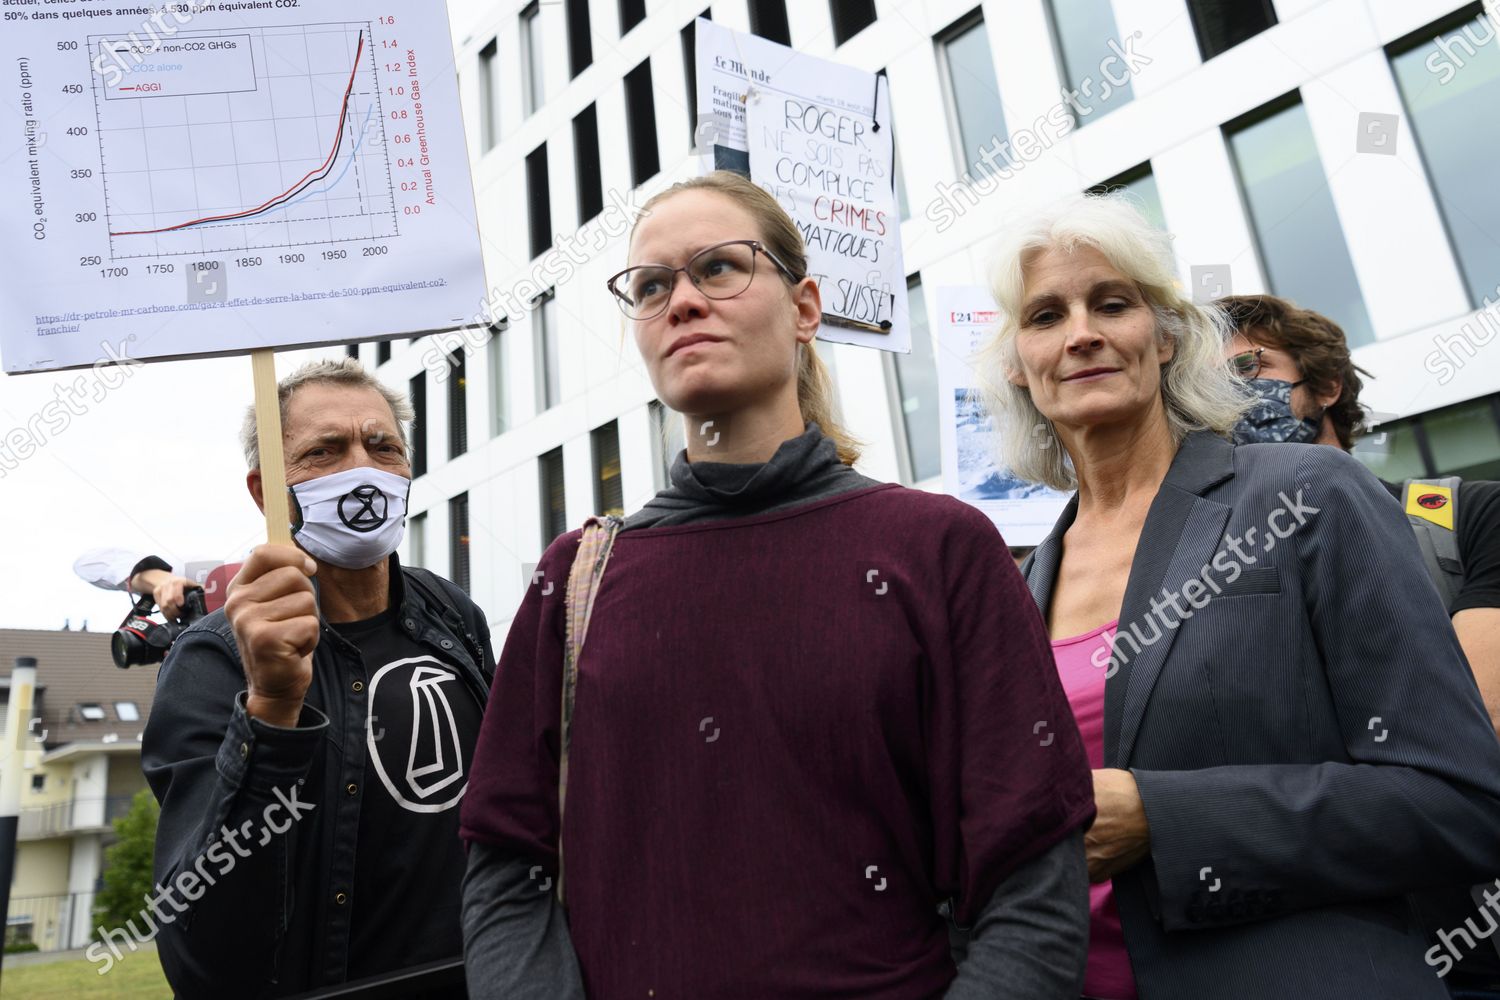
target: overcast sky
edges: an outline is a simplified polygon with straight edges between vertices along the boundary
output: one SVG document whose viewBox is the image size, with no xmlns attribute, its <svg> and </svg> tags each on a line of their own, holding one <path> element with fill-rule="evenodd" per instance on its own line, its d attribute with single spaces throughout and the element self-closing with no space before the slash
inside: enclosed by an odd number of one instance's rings
<svg viewBox="0 0 1500 1000">
<path fill-rule="evenodd" d="M 8 527 L 0 589 L 0 628 L 57 629 L 69 618 L 76 629 L 86 618 L 90 631 L 112 631 L 130 608 L 126 595 L 95 588 L 74 575 L 71 564 L 86 549 L 103 546 L 131 548 L 184 560 L 236 560 L 264 537 L 264 523 L 245 487 L 246 467 L 237 441 L 241 418 L 253 395 L 249 357 L 150 363 L 137 367 L 113 390 L 95 392 L 95 376 L 89 370 L 0 376 L 0 443 L 10 440 L 18 427 L 30 438 L 39 430 L 43 442 L 24 460 L 7 444 L 0 459 L 0 522 Z M 68 425 L 54 435 L 33 418 L 57 398 L 58 387 L 70 387 L 81 375 L 87 380 L 73 396 L 82 415 L 68 414 Z M 277 354 L 278 377 L 313 357 L 342 357 L 343 348 Z"/>
</svg>

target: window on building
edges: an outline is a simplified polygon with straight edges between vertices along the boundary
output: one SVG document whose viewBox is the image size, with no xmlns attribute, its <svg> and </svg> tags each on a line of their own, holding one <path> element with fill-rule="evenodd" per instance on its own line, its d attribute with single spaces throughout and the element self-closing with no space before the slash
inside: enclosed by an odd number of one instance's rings
<svg viewBox="0 0 1500 1000">
<path fill-rule="evenodd" d="M 1295 93 L 1225 126 L 1269 291 L 1331 317 L 1345 330 L 1351 347 L 1374 342 L 1373 332 L 1305 109 Z"/>
<path fill-rule="evenodd" d="M 591 104 L 573 119 L 572 126 L 579 226 L 584 225 L 602 212 L 604 199 L 602 183 L 602 169 L 596 106 Z"/>
<path fill-rule="evenodd" d="M 941 454 L 937 366 L 925 306 L 923 287 L 919 277 L 912 277 L 908 283 L 912 353 L 886 355 L 891 359 L 899 411 L 899 439 L 904 444 L 906 471 L 914 483 L 941 474 Z"/>
<path fill-rule="evenodd" d="M 550 211 L 550 187 L 549 183 L 547 150 L 545 142 L 526 156 L 525 167 L 527 187 L 530 253 L 533 258 L 540 256 L 552 246 L 554 239 Z"/>
<path fill-rule="evenodd" d="M 1075 121 L 1080 127 L 1129 102 L 1132 98 L 1132 90 L 1127 71 L 1110 44 L 1120 45 L 1120 38 L 1110 0 L 1050 0 L 1051 17 L 1066 87 L 1072 98 L 1069 109 Z"/>
<path fill-rule="evenodd" d="M 979 171 L 989 169 L 975 166 L 982 163 L 981 152 L 1008 137 L 985 22 L 977 11 L 939 36 L 938 42 L 945 79 L 951 125 L 958 142 L 961 169 L 977 176 Z"/>
<path fill-rule="evenodd" d="M 1500 394 L 1380 425 L 1356 440 L 1352 454 L 1381 478 L 1399 484 L 1409 478 L 1432 478 L 1454 475 L 1467 479 L 1500 480 Z"/>
<path fill-rule="evenodd" d="M 540 26 L 540 9 L 539 0 L 533 0 L 520 13 L 520 30 L 523 94 L 523 104 L 528 115 L 539 109 L 545 101 L 545 81 L 542 54 L 543 50 Z"/>
<path fill-rule="evenodd" d="M 498 39 L 492 39 L 479 53 L 479 76 L 480 120 L 482 151 L 487 152 L 498 143 L 500 135 L 500 71 L 497 64 L 498 50 Z"/>
<path fill-rule="evenodd" d="M 690 130 L 690 145 L 695 148 L 699 145 L 697 99 L 696 54 L 696 18 L 682 29 L 680 35 L 685 69 L 689 126 Z M 711 20 L 711 10 L 705 10 L 698 16 L 706 20 Z"/>
<path fill-rule="evenodd" d="M 463 493 L 449 500 L 450 554 L 448 578 L 467 593 L 471 592 L 470 567 L 469 501 L 468 493 Z"/>
<path fill-rule="evenodd" d="M 139 721 L 140 715 L 137 703 L 129 700 L 115 701 L 114 706 L 116 716 L 120 721 L 127 722 Z"/>
<path fill-rule="evenodd" d="M 81 719 L 85 721 L 102 721 L 106 719 L 107 715 L 104 708 L 100 703 L 80 703 L 77 707 L 78 714 Z"/>
<path fill-rule="evenodd" d="M 427 562 L 426 539 L 428 515 L 425 511 L 412 516 L 409 521 L 410 555 L 411 564 L 416 567 L 426 567 Z"/>
<path fill-rule="evenodd" d="M 347 357 L 352 359 L 359 360 L 359 344 L 350 344 L 345 347 Z"/>
<path fill-rule="evenodd" d="M 1496 27 L 1475 5 L 1460 12 L 1457 20 L 1448 19 L 1392 45 L 1391 62 L 1413 135 L 1424 162 L 1474 309 L 1500 297 L 1500 187 L 1495 184 L 1495 165 L 1500 162 L 1500 131 L 1493 127 L 1495 109 L 1500 106 L 1500 43 L 1496 39 Z"/>
<path fill-rule="evenodd" d="M 657 174 L 660 169 L 650 62 L 649 57 L 627 74 L 624 81 L 626 101 L 627 131 L 629 142 L 633 185 L 638 186 Z"/>
<path fill-rule="evenodd" d="M 874 0 L 831 0 L 830 5 L 836 45 L 842 45 L 874 22 L 877 16 Z"/>
<path fill-rule="evenodd" d="M 620 29 L 622 37 L 637 25 L 643 21 L 646 15 L 646 5 L 645 0 L 619 0 Z"/>
<path fill-rule="evenodd" d="M 35 793 L 39 793 L 45 791 L 46 778 L 46 774 L 33 774 L 31 777 L 31 790 Z"/>
<path fill-rule="evenodd" d="M 490 337 L 487 343 L 487 356 L 489 373 L 491 428 L 492 437 L 500 435 L 509 430 L 509 397 L 506 384 L 508 375 L 507 338 L 508 320 L 490 327 Z"/>
<path fill-rule="evenodd" d="M 391 342 L 387 340 L 381 341 L 377 344 L 377 365 L 384 364 L 390 360 L 392 353 Z"/>
<path fill-rule="evenodd" d="M 577 76 L 592 64 L 592 49 L 589 0 L 564 0 L 565 12 L 567 22 L 570 78 Z"/>
<path fill-rule="evenodd" d="M 460 348 L 448 354 L 447 400 L 448 406 L 448 455 L 450 460 L 464 454 L 467 449 L 466 353 Z"/>
<path fill-rule="evenodd" d="M 596 513 L 620 516 L 624 515 L 618 424 L 617 420 L 591 431 L 591 444 L 594 478 L 594 504 Z"/>
<path fill-rule="evenodd" d="M 791 46 L 789 23 L 785 0 L 749 0 L 748 6 L 749 20 L 751 33 L 783 45 Z"/>
<path fill-rule="evenodd" d="M 1440 475 L 1456 475 L 1468 480 L 1500 480 L 1500 423 L 1497 419 L 1497 399 L 1487 398 L 1466 403 L 1422 416 L 1422 422 L 1431 450 L 1432 462 Z"/>
<path fill-rule="evenodd" d="M 560 379 L 559 335 L 556 313 L 555 289 L 548 289 L 533 303 L 531 313 L 534 341 L 533 347 L 536 360 L 536 397 L 538 401 L 538 413 L 550 408 L 561 402 Z"/>
<path fill-rule="evenodd" d="M 1272 0 L 1189 0 L 1188 6 L 1195 30 L 1202 59 L 1206 61 L 1234 47 L 1276 24 L 1277 19 Z"/>
<path fill-rule="evenodd" d="M 664 489 L 670 482 L 670 472 L 672 464 L 686 445 L 682 417 L 657 400 L 652 400 L 648 407 L 652 431 L 653 473 L 653 483 L 657 491 Z"/>
<path fill-rule="evenodd" d="M 1089 189 L 1089 193 L 1100 194 L 1123 191 L 1134 205 L 1139 208 L 1150 223 L 1160 229 L 1168 231 L 1158 189 L 1149 161 Z"/>
<path fill-rule="evenodd" d="M 413 479 L 427 473 L 426 418 L 426 374 L 422 372 L 413 377 L 409 383 L 409 399 L 414 411 L 414 416 L 410 430 L 410 462 Z"/>
<path fill-rule="evenodd" d="M 556 448 L 539 457 L 539 473 L 542 526 L 542 543 L 543 549 L 567 530 L 565 485 L 562 448 Z"/>
</svg>

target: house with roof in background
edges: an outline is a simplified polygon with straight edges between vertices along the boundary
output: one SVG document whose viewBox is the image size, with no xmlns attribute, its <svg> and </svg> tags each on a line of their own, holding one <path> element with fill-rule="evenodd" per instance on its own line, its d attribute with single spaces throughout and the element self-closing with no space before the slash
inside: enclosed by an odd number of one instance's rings
<svg viewBox="0 0 1500 1000">
<path fill-rule="evenodd" d="M 37 658 L 36 700 L 26 733 L 0 733 L 0 738 L 21 740 L 25 749 L 14 758 L 23 770 L 16 860 L 5 929 L 5 945 L 33 942 L 43 951 L 83 947 L 90 943 L 94 897 L 102 883 L 105 848 L 114 841 L 112 821 L 128 811 L 132 797 L 146 785 L 141 768 L 141 741 L 155 690 L 156 666 L 116 669 L 110 654 L 110 632 L 0 630 L 0 698 L 8 702 L 12 669 L 18 656 Z M 0 710 L 0 730 L 6 725 Z"/>
</svg>

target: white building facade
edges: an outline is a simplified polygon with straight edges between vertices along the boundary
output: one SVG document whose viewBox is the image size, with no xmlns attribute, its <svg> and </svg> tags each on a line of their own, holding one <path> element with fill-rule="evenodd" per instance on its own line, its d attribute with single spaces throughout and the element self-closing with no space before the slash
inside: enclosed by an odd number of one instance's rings
<svg viewBox="0 0 1500 1000">
<path fill-rule="evenodd" d="M 510 320 L 478 335 L 361 345 L 357 351 L 389 385 L 410 390 L 418 409 L 417 465 L 404 558 L 465 584 L 501 637 L 549 540 L 602 509 L 635 511 L 665 483 L 665 465 L 682 444 L 678 418 L 662 410 L 604 280 L 625 265 L 626 208 L 695 171 L 692 22 L 699 16 L 890 77 L 915 343 L 911 356 L 820 343 L 835 375 L 844 423 L 868 444 L 859 469 L 874 478 L 940 490 L 933 312 L 938 287 L 985 283 L 992 237 L 1005 218 L 1070 192 L 1125 185 L 1173 235 L 1183 285 L 1222 294 L 1273 292 L 1332 317 L 1348 331 L 1358 364 L 1373 374 L 1361 400 L 1386 423 L 1359 451 L 1386 478 L 1440 474 L 1500 479 L 1500 118 L 1500 5 L 1431 0 L 985 0 L 548 0 L 448 0 L 489 284 Z"/>
</svg>

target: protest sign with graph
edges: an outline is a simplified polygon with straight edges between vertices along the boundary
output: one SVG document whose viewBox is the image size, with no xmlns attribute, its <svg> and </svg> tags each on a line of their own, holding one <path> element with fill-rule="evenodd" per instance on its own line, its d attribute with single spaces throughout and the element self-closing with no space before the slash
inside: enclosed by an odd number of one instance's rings
<svg viewBox="0 0 1500 1000">
<path fill-rule="evenodd" d="M 0 336 L 5 372 L 75 368 L 116 353 L 149 360 L 410 335 L 467 324 L 484 298 L 484 279 L 446 9 L 425 0 L 308 0 L 279 4 L 171 3 L 127 15 L 99 0 L 63 0 L 43 6 L 7 9 L 0 35 L 0 54 L 12 70 L 3 96 L 22 113 L 24 144 L 0 163 L 0 224 L 9 265 L 0 270 L 5 319 Z"/>
</svg>

